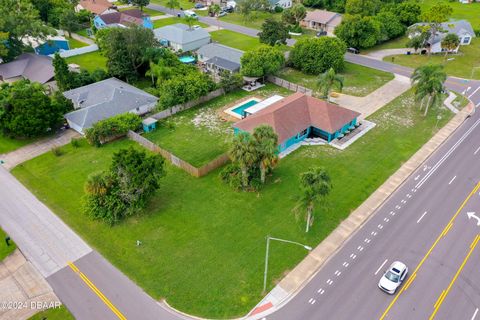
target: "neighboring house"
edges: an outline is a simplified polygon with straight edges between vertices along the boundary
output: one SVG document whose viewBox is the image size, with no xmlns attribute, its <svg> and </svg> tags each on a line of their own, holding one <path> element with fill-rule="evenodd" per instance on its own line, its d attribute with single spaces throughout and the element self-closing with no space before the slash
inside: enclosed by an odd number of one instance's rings
<svg viewBox="0 0 480 320">
<path fill-rule="evenodd" d="M 145 114 L 155 107 L 158 98 L 126 83 L 115 78 L 110 78 L 105 80 L 64 92 L 63 95 L 72 101 L 75 110 L 65 115 L 67 121 L 71 128 L 84 135 L 85 130 L 97 122 L 111 117 L 129 112 L 140 114 Z"/>
<path fill-rule="evenodd" d="M 220 44 L 216 43 L 209 43 L 209 44 L 202 46 L 197 52 L 198 61 L 204 64 L 205 69 L 211 72 L 216 75 L 222 70 L 226 70 L 232 72 L 236 72 L 240 70 L 241 64 L 241 58 L 244 53 L 243 51 Z"/>
<path fill-rule="evenodd" d="M 472 26 L 469 21 L 465 20 L 460 20 L 456 21 L 452 21 L 446 22 L 441 24 L 441 31 L 437 32 L 436 36 L 430 38 L 427 42 L 428 46 L 430 46 L 430 53 L 441 53 L 446 51 L 441 47 L 441 42 L 446 35 L 450 33 L 454 33 L 459 37 L 460 41 L 460 45 L 470 45 L 473 38 L 476 36 Z M 410 38 L 414 37 L 419 34 L 415 30 L 419 27 L 425 26 L 427 23 L 417 23 L 408 28 L 414 32 L 409 33 L 408 37 Z M 450 52 L 457 53 L 460 46 Z"/>
<path fill-rule="evenodd" d="M 41 56 L 30 53 L 24 53 L 15 60 L 7 63 L 0 64 L 0 82 L 6 82 L 11 83 L 23 79 L 27 79 L 33 82 L 38 82 L 42 84 L 46 84 L 54 79 L 54 68 L 52 64 L 52 58 L 45 56 Z"/>
<path fill-rule="evenodd" d="M 156 29 L 153 31 L 156 39 L 161 43 L 161 45 L 169 47 L 176 51 L 191 51 L 196 50 L 205 45 L 210 43 L 211 39 L 210 35 L 205 29 L 201 28 L 190 28 L 187 25 L 178 23 L 179 24 L 175 24 L 166 26 Z"/>
<path fill-rule="evenodd" d="M 114 5 L 107 0 L 80 0 L 78 4 L 75 8 L 77 12 L 83 9 L 91 12 L 94 14 L 99 15 L 116 11 Z"/>
<path fill-rule="evenodd" d="M 357 124 L 357 119 L 360 114 L 356 112 L 301 93 L 295 93 L 237 122 L 233 126 L 236 134 L 242 131 L 252 133 L 256 127 L 263 125 L 267 125 L 272 127 L 278 136 L 279 150 L 281 152 L 293 145 L 302 141 L 308 137 L 319 137 L 329 142 L 350 130 Z"/>
<path fill-rule="evenodd" d="M 27 46 L 31 46 L 34 50 L 36 54 L 43 55 L 50 55 L 60 51 L 70 50 L 69 41 L 65 37 L 61 36 L 47 36 L 46 39 L 35 38 L 31 37 L 26 37 L 21 40 Z"/>
<path fill-rule="evenodd" d="M 136 9 L 130 9 L 125 11 L 108 13 L 95 16 L 94 20 L 94 24 L 97 29 L 108 27 L 122 27 L 126 28 L 132 25 L 137 25 L 142 26 L 146 28 L 153 29 L 153 24 L 149 15 L 146 14 L 140 10 Z"/>
<path fill-rule="evenodd" d="M 338 13 L 324 10 L 315 10 L 313 11 L 309 11 L 304 19 L 302 20 L 301 25 L 306 28 L 321 31 L 325 31 L 329 34 L 333 34 L 336 27 L 341 23 L 342 19 L 342 15 Z"/>
<path fill-rule="evenodd" d="M 292 4 L 293 0 L 268 0 L 271 7 L 273 9 L 276 7 L 280 7 L 285 9 L 288 8 L 292 7 Z"/>
</svg>

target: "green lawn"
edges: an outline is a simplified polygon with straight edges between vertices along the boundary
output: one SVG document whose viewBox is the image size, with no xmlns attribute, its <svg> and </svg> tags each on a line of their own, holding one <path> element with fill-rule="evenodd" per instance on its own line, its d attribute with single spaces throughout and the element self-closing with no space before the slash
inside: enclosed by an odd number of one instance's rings
<svg viewBox="0 0 480 320">
<path fill-rule="evenodd" d="M 340 72 L 344 79 L 343 93 L 356 96 L 365 96 L 377 89 L 394 78 L 393 74 L 346 62 L 344 71 Z M 309 75 L 305 74 L 300 71 L 290 68 L 286 68 L 277 75 L 280 77 L 288 81 L 316 90 L 316 84 L 318 79 L 318 75 Z"/>
<path fill-rule="evenodd" d="M 0 154 L 4 154 L 15 150 L 32 142 L 34 140 L 30 139 L 17 139 L 9 138 L 0 134 Z"/>
<path fill-rule="evenodd" d="M 450 5 L 453 9 L 452 19 L 465 19 L 471 22 L 474 29 L 480 29 L 480 3 L 463 4 L 458 1 L 442 1 Z M 420 0 L 419 2 L 423 9 L 429 8 L 442 0 Z"/>
<path fill-rule="evenodd" d="M 466 78 L 480 79 L 480 38 L 474 38 L 469 46 L 461 46 L 459 54 L 453 55 L 449 55 L 447 59 L 453 59 L 449 61 L 445 59 L 445 54 L 426 56 L 428 55 L 396 55 L 394 62 L 401 65 L 415 68 L 429 63 L 445 65 L 446 72 L 451 76 Z M 385 57 L 384 60 L 391 61 L 391 57 Z M 473 67 L 479 67 L 474 70 Z M 472 70 L 473 71 L 473 77 L 472 78 Z"/>
<path fill-rule="evenodd" d="M 63 305 L 58 308 L 54 308 L 48 309 L 44 311 L 39 312 L 33 316 L 28 319 L 29 320 L 73 320 L 75 319 L 65 306 L 64 307 Z"/>
<path fill-rule="evenodd" d="M 75 32 L 76 33 L 79 35 L 83 36 L 87 38 L 90 38 L 87 33 L 87 29 L 82 29 Z"/>
<path fill-rule="evenodd" d="M 10 242 L 10 246 L 7 246 L 5 240 L 5 239 L 7 235 L 1 228 L 0 230 L 0 262 L 2 261 L 16 249 L 16 247 L 15 243 L 11 240 Z"/>
<path fill-rule="evenodd" d="M 153 23 L 154 29 L 169 25 L 180 23 L 186 24 L 185 19 L 176 17 L 170 17 L 172 18 L 167 18 L 153 21 Z M 198 21 L 194 23 L 194 25 L 198 25 L 205 28 L 206 27 L 208 27 L 208 25 L 204 23 Z"/>
<path fill-rule="evenodd" d="M 145 137 L 184 160 L 197 167 L 199 167 L 211 161 L 222 154 L 228 151 L 228 144 L 231 140 L 233 131 L 231 127 L 232 124 L 221 119 L 217 114 L 217 109 L 228 104 L 250 95 L 258 96 L 266 98 L 276 94 L 280 94 L 284 96 L 291 94 L 291 92 L 285 89 L 271 84 L 270 84 L 251 94 L 243 90 L 239 90 L 217 98 L 171 117 L 167 120 L 160 122 L 158 128 L 153 132 L 145 135 Z"/>
<path fill-rule="evenodd" d="M 144 7 L 143 10 L 144 13 L 150 15 L 151 17 L 156 16 L 164 15 L 164 13 L 160 11 L 155 10 Z M 139 9 L 139 8 L 132 6 L 131 7 L 121 8 L 120 7 L 119 11 L 123 11 L 133 9 Z"/>
<path fill-rule="evenodd" d="M 70 49 L 73 49 L 88 46 L 88 44 L 77 40 L 73 38 L 68 38 Z"/>
<path fill-rule="evenodd" d="M 195 2 L 187 0 L 178 0 L 179 4 L 179 6 L 174 9 L 179 9 L 180 7 L 184 9 L 190 9 L 194 7 L 194 4 Z M 168 8 L 167 6 L 168 0 L 151 0 L 151 3 L 161 5 Z"/>
<path fill-rule="evenodd" d="M 106 70 L 106 66 L 107 58 L 102 55 L 99 50 L 93 52 L 66 58 L 67 63 L 71 63 L 78 64 L 82 68 L 87 70 L 91 72 L 96 69 L 101 68 Z"/>
<path fill-rule="evenodd" d="M 60 158 L 48 153 L 17 166 L 12 173 L 90 244 L 156 299 L 164 298 L 177 309 L 200 316 L 216 318 L 229 318 L 243 315 L 257 303 L 261 297 L 266 235 L 276 236 L 316 246 L 322 240 L 428 140 L 435 131 L 436 117 L 441 112 L 440 128 L 453 116 L 443 109 L 433 109 L 426 118 L 422 116 L 409 91 L 369 118 L 378 126 L 342 152 L 327 146 L 303 147 L 280 161 L 279 165 L 262 191 L 253 193 L 235 192 L 220 181 L 218 170 L 202 178 L 195 178 L 180 169 L 167 164 L 167 175 L 162 180 L 160 189 L 145 211 L 114 227 L 109 227 L 103 223 L 92 221 L 82 213 L 83 186 L 89 174 L 104 169 L 110 164 L 112 153 L 121 148 L 137 144 L 127 140 L 116 141 L 99 148 L 90 147 L 83 141 L 78 149 L 69 145 L 62 147 L 65 152 Z M 292 210 L 299 196 L 299 174 L 312 166 L 324 166 L 330 174 L 335 187 L 325 204 L 316 208 L 317 218 L 310 233 L 304 233 L 304 220 L 296 217 Z M 305 256 L 306 252 L 298 247 L 275 243 L 271 247 L 268 289 L 272 288 L 279 279 Z M 142 246 L 136 246 L 136 240 L 142 240 Z"/>
<path fill-rule="evenodd" d="M 234 12 L 235 13 L 230 13 L 224 16 L 219 18 L 219 20 L 226 22 L 240 25 L 251 28 L 260 30 L 264 21 L 268 18 L 273 18 L 280 19 L 282 13 L 260 12 L 253 12 L 247 19 L 242 15 L 238 13 Z"/>
<path fill-rule="evenodd" d="M 405 35 L 388 41 L 380 44 L 368 49 L 363 49 L 360 54 L 365 54 L 374 51 L 389 49 L 391 49 L 406 48 L 406 44 L 408 41 L 408 37 Z"/>
<path fill-rule="evenodd" d="M 254 37 L 249 36 L 228 30 L 224 29 L 222 30 L 214 31 L 210 33 L 212 40 L 228 46 L 236 48 L 240 50 L 247 51 L 254 49 L 260 45 L 259 39 Z"/>
</svg>

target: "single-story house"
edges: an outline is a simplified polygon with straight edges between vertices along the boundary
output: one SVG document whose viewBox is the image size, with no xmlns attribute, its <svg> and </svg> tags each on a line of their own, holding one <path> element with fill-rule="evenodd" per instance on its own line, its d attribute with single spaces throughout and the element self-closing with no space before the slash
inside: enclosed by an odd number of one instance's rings
<svg viewBox="0 0 480 320">
<path fill-rule="evenodd" d="M 23 79 L 27 79 L 33 82 L 38 82 L 42 84 L 46 84 L 54 79 L 54 68 L 52 64 L 52 58 L 46 56 L 42 56 L 31 53 L 23 53 L 13 61 L 0 64 L 0 82 L 6 82 L 11 83 Z"/>
<path fill-rule="evenodd" d="M 142 26 L 146 28 L 153 29 L 153 24 L 149 15 L 146 14 L 140 10 L 136 9 L 131 9 L 123 11 L 108 13 L 103 14 L 95 16 L 94 20 L 94 24 L 97 29 L 108 27 L 122 27 L 126 28 L 132 25 L 137 25 Z"/>
<path fill-rule="evenodd" d="M 333 34 L 336 27 L 341 23 L 342 19 L 342 15 L 338 13 L 324 10 L 315 10 L 313 11 L 309 11 L 304 19 L 302 20 L 301 25 L 306 28 L 321 31 L 325 31 L 329 34 Z"/>
<path fill-rule="evenodd" d="M 241 64 L 241 58 L 244 53 L 243 51 L 220 44 L 216 43 L 210 43 L 203 46 L 197 50 L 198 61 L 204 64 L 205 68 L 212 73 L 217 74 L 222 70 L 226 70 L 232 72 L 236 72 L 240 70 Z"/>
<path fill-rule="evenodd" d="M 37 38 L 31 37 L 23 37 L 22 42 L 27 46 L 31 46 L 34 50 L 36 54 L 43 55 L 50 55 L 60 51 L 70 50 L 69 41 L 65 37 L 61 36 L 48 36 L 44 39 Z"/>
<path fill-rule="evenodd" d="M 282 7 L 280 8 L 286 9 L 292 7 L 293 0 L 268 0 L 271 7 L 273 9 L 276 7 Z"/>
<path fill-rule="evenodd" d="M 465 20 L 459 20 L 455 21 L 451 21 L 442 23 L 441 26 L 442 31 L 439 32 L 438 31 L 434 38 L 433 35 L 427 42 L 430 47 L 430 53 L 440 53 L 445 51 L 441 46 L 441 41 L 445 38 L 447 34 L 452 33 L 456 34 L 460 39 L 460 45 L 470 45 L 472 39 L 476 36 L 472 26 L 469 21 Z M 416 23 L 408 28 L 413 31 L 409 33 L 408 37 L 411 38 L 418 35 L 417 29 L 426 25 L 426 23 Z M 459 47 L 451 51 L 455 53 L 458 52 Z"/>
<path fill-rule="evenodd" d="M 237 122 L 233 125 L 235 134 L 242 132 L 246 132 L 253 133 L 254 129 L 261 125 L 266 125 L 271 126 L 278 136 L 279 150 L 281 152 L 293 145 L 300 142 L 309 136 L 322 138 L 329 142 L 345 133 L 348 130 L 353 129 L 356 124 L 359 113 L 301 93 L 295 93 L 274 103 L 267 107 Z"/>
<path fill-rule="evenodd" d="M 171 48 L 176 51 L 194 51 L 211 42 L 211 36 L 206 30 L 200 27 L 198 28 L 191 28 L 185 24 L 177 23 L 178 24 L 169 25 L 159 28 L 153 30 L 155 38 L 163 45 Z"/>
<path fill-rule="evenodd" d="M 117 115 L 129 112 L 140 114 L 144 114 L 152 110 L 155 106 L 158 98 L 152 95 L 126 83 L 115 78 L 111 78 L 64 92 L 63 95 L 72 101 L 75 110 L 65 115 L 66 120 L 71 128 L 84 135 L 85 130 L 97 122 Z"/>
<path fill-rule="evenodd" d="M 78 4 L 75 8 L 76 11 L 85 10 L 89 11 L 94 14 L 98 15 L 112 12 L 116 12 L 115 6 L 107 0 L 80 0 Z"/>
</svg>

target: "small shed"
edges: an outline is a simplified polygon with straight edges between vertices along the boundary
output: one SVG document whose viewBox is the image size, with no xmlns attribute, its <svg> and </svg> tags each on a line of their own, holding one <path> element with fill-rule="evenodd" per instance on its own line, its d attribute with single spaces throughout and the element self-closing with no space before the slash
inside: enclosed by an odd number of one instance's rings
<svg viewBox="0 0 480 320">
<path fill-rule="evenodd" d="M 142 122 L 144 132 L 150 132 L 156 129 L 156 125 L 158 121 L 158 120 L 155 119 L 151 117 L 145 118 Z"/>
</svg>

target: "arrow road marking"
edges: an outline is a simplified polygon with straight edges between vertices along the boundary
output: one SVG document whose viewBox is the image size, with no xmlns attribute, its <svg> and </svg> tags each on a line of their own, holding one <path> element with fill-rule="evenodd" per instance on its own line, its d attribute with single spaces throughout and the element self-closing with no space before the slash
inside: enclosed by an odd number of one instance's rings
<svg viewBox="0 0 480 320">
<path fill-rule="evenodd" d="M 467 212 L 467 215 L 470 221 L 471 218 L 475 218 L 477 221 L 477 226 L 480 226 L 480 217 L 479 217 L 475 215 L 475 212 Z"/>
</svg>

